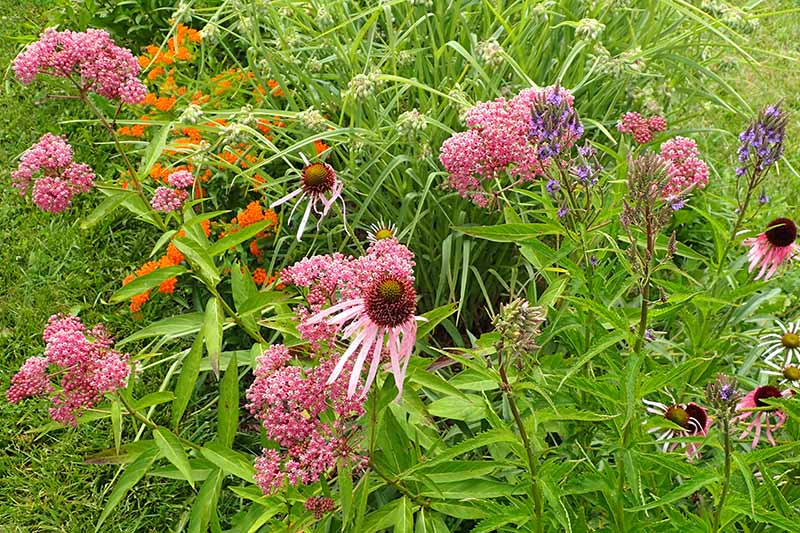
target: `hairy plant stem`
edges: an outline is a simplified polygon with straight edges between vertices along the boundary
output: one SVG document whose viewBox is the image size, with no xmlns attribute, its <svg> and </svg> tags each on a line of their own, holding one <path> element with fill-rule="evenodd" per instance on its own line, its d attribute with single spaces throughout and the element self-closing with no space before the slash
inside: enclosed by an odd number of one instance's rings
<svg viewBox="0 0 800 533">
<path fill-rule="evenodd" d="M 722 417 L 723 427 L 724 450 L 725 454 L 724 467 L 724 476 L 723 487 L 713 515 L 712 532 L 719 532 L 721 515 L 729 489 L 731 473 L 731 442 L 728 415 Z"/>
<path fill-rule="evenodd" d="M 507 400 L 525 448 L 526 456 L 529 472 L 533 503 L 533 510 L 536 522 L 534 526 L 537 533 L 543 532 L 543 504 L 541 491 L 537 479 L 538 475 L 537 460 L 534 452 L 522 418 L 513 395 L 512 389 L 507 377 L 506 368 L 502 357 L 503 351 L 502 344 L 498 348 L 499 365 L 498 363 L 499 372 L 502 383 L 502 390 Z"/>
</svg>

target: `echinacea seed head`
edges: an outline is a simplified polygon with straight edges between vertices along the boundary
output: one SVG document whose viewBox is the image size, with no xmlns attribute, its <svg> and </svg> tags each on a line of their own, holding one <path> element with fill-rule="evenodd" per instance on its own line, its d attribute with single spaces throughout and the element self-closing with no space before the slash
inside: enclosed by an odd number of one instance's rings
<svg viewBox="0 0 800 533">
<path fill-rule="evenodd" d="M 797 226 L 791 219 L 785 218 L 779 218 L 772 221 L 768 224 L 768 228 L 765 233 L 766 237 L 770 244 L 776 247 L 785 247 L 794 243 L 797 237 Z"/>
<path fill-rule="evenodd" d="M 784 368 L 782 373 L 784 378 L 791 381 L 800 381 L 800 368 L 793 366 L 788 366 Z"/>
<path fill-rule="evenodd" d="M 382 228 L 375 233 L 374 237 L 376 241 L 388 239 L 394 237 L 393 231 L 389 228 Z"/>
<path fill-rule="evenodd" d="M 664 417 L 676 424 L 682 427 L 687 428 L 689 424 L 690 416 L 686 409 L 676 405 L 667 408 L 666 412 L 664 413 Z"/>
<path fill-rule="evenodd" d="M 306 193 L 311 194 L 321 194 L 330 191 L 334 186 L 336 177 L 331 167 L 327 164 L 318 162 L 309 165 L 304 168 L 302 172 L 302 184 Z"/>
<path fill-rule="evenodd" d="M 787 332 L 781 336 L 781 343 L 785 348 L 792 349 L 800 347 L 800 337 L 797 333 Z"/>
<path fill-rule="evenodd" d="M 689 403 L 685 409 L 691 420 L 695 421 L 699 427 L 695 427 L 690 424 L 688 428 L 686 425 L 687 429 L 692 429 L 694 434 L 701 431 L 705 428 L 708 421 L 708 417 L 705 409 L 694 403 Z"/>
<path fill-rule="evenodd" d="M 396 327 L 413 318 L 416 308 L 416 293 L 410 280 L 396 277 L 384 277 L 377 280 L 367 289 L 365 297 L 365 305 L 367 314 L 372 321 L 381 327 Z"/>
<path fill-rule="evenodd" d="M 755 390 L 754 399 L 757 407 L 768 407 L 768 404 L 763 401 L 764 399 L 775 398 L 779 398 L 782 396 L 780 390 L 774 386 L 769 385 L 765 386 L 760 386 Z"/>
</svg>

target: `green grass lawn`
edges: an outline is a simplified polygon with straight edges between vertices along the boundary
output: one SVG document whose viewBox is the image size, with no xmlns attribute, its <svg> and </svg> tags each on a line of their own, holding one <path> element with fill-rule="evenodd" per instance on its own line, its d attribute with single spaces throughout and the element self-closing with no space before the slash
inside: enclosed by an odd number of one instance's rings
<svg viewBox="0 0 800 533">
<path fill-rule="evenodd" d="M 107 304 L 106 299 L 127 273 L 147 256 L 153 243 L 139 225 L 124 218 L 109 220 L 89 230 L 81 229 L 79 216 L 97 202 L 97 197 L 83 199 L 62 215 L 44 214 L 9 188 L 9 173 L 16 165 L 14 158 L 46 131 L 65 131 L 58 122 L 84 116 L 75 103 L 49 99 L 41 87 L 21 88 L 5 70 L 0 101 L 6 127 L 0 130 L 0 164 L 2 179 L 0 193 L 0 275 L 0 390 L 4 394 L 10 378 L 22 362 L 42 347 L 41 331 L 48 317 L 56 312 L 80 311 L 90 324 L 102 320 L 120 337 L 137 327 L 123 306 Z M 92 531 L 119 468 L 112 465 L 100 466 L 84 464 L 84 456 L 113 445 L 108 423 L 41 434 L 31 430 L 49 421 L 44 406 L 31 401 L 20 406 L 0 401 L 0 516 L 0 532 Z M 752 69 L 742 62 L 723 76 L 754 108 L 783 96 L 794 117 L 791 127 L 792 146 L 797 146 L 796 117 L 800 116 L 800 75 L 791 57 L 800 54 L 800 16 L 793 14 L 762 21 L 751 37 L 759 59 L 770 62 L 768 68 Z M 105 531 L 166 531 L 186 516 L 188 493 L 184 483 L 171 484 L 156 478 L 145 478 L 116 510 Z M 35 4 L 0 1 L 3 28 L 0 43 L 0 64 L 7 66 L 18 50 L 20 42 L 9 37 L 37 33 L 44 22 L 41 8 Z M 697 125 L 739 131 L 743 126 L 742 118 L 733 113 L 716 110 L 702 118 L 698 112 Z M 710 134 L 705 140 L 715 160 L 733 159 L 735 137 Z M 100 155 L 84 125 L 80 133 L 70 138 L 80 161 L 91 161 Z M 769 2 L 770 7 L 793 7 L 794 0 Z M 793 149 L 786 152 L 793 165 L 798 159 Z M 776 187 L 775 195 L 789 194 Z M 152 317 L 158 309 L 154 306 L 148 312 Z"/>
</svg>

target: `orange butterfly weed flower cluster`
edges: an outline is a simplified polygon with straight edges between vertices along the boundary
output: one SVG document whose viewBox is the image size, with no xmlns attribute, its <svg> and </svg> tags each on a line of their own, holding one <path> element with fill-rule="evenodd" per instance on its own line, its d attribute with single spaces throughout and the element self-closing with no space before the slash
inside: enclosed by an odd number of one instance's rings
<svg viewBox="0 0 800 533">
<path fill-rule="evenodd" d="M 132 274 L 128 275 L 122 282 L 123 286 L 131 282 L 135 279 L 151 273 L 161 268 L 165 268 L 180 265 L 184 260 L 184 256 L 171 241 L 167 247 L 166 253 L 155 261 L 149 261 L 145 263 Z M 151 289 L 131 297 L 130 306 L 130 311 L 135 313 L 140 311 L 142 307 L 150 298 Z M 176 276 L 162 282 L 159 287 L 158 292 L 166 294 L 173 294 L 176 288 L 177 280 Z M 211 235 L 210 221 L 204 219 L 200 224 L 207 237 Z M 182 229 L 175 237 L 181 237 L 185 236 L 185 232 Z"/>
<path fill-rule="evenodd" d="M 266 270 L 262 268 L 258 268 L 253 271 L 252 276 L 253 281 L 259 286 L 266 285 L 270 285 L 278 279 L 275 274 L 267 274 Z M 276 283 L 275 289 L 279 291 L 285 289 L 285 283 Z"/>
</svg>

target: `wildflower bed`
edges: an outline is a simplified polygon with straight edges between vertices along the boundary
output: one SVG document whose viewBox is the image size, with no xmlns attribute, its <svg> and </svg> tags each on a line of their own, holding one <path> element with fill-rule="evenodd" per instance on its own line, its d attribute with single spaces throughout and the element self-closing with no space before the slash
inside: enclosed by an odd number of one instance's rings
<svg viewBox="0 0 800 533">
<path fill-rule="evenodd" d="M 135 56 L 103 30 L 48 30 L 14 60 L 13 71 L 21 84 L 46 84 L 53 97 L 73 101 L 89 122 L 44 135 L 20 157 L 8 183 L 53 217 L 78 218 L 87 230 L 119 215 L 139 226 L 152 245 L 97 303 L 132 333 L 114 340 L 103 324 L 88 323 L 57 305 L 36 347 L 9 382 L 7 400 L 48 406 L 54 423 L 33 430 L 40 435 L 79 425 L 108 424 L 112 447 L 87 452 L 87 462 L 122 465 L 94 527 L 112 528 L 116 510 L 145 479 L 182 480 L 182 513 L 170 527 L 203 530 L 435 531 L 658 530 L 667 526 L 711 530 L 772 527 L 793 531 L 793 455 L 796 445 L 797 324 L 785 323 L 792 305 L 776 284 L 797 254 L 797 227 L 785 205 L 769 199 L 792 166 L 779 173 L 789 118 L 784 102 L 775 102 L 740 123 L 739 150 L 727 161 L 711 161 L 683 116 L 694 103 L 669 91 L 698 92 L 728 107 L 746 103 L 711 70 L 735 54 L 748 60 L 740 32 L 752 19 L 731 7 L 662 2 L 635 5 L 520 2 L 505 7 L 465 2 L 458 22 L 443 3 L 395 3 L 356 8 L 345 3 L 311 9 L 226 3 L 219 7 L 180 7 L 164 37 Z M 77 160 L 70 140 L 89 127 L 102 158 Z M 83 206 L 90 193 L 103 198 L 91 211 Z"/>
</svg>

